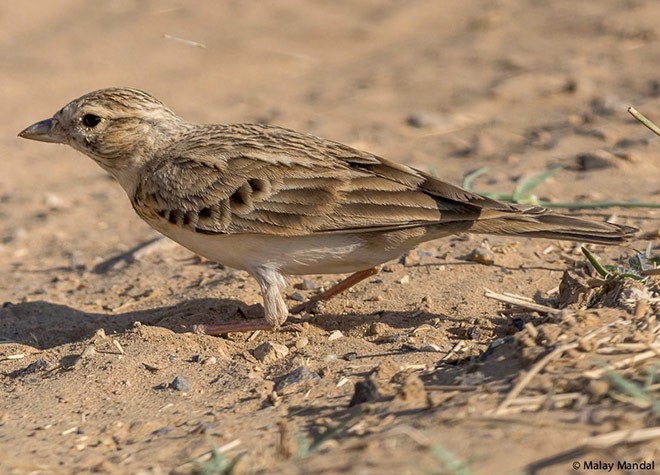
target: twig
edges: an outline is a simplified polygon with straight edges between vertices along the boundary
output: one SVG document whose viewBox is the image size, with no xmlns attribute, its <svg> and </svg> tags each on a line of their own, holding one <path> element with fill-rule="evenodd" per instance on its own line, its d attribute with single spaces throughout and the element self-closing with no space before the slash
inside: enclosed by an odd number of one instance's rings
<svg viewBox="0 0 660 475">
<path fill-rule="evenodd" d="M 493 299 L 532 310 L 545 313 L 557 313 L 559 309 L 557 309 L 532 302 L 521 296 L 515 296 L 511 294 L 506 295 L 497 293 L 486 288 L 484 288 L 485 292 L 485 297 Z"/>
</svg>

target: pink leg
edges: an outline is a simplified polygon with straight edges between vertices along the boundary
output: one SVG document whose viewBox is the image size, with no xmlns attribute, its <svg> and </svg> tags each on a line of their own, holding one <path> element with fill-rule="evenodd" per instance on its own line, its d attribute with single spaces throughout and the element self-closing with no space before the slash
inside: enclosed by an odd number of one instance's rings
<svg viewBox="0 0 660 475">
<path fill-rule="evenodd" d="M 288 313 L 297 314 L 306 311 L 311 311 L 316 304 L 321 301 L 327 301 L 365 279 L 376 274 L 380 271 L 380 265 L 372 268 L 356 272 L 328 289 L 312 297 L 307 301 L 292 308 Z"/>
<path fill-rule="evenodd" d="M 196 332 L 216 336 L 234 332 L 246 332 L 260 330 L 272 330 L 280 326 L 286 320 L 286 308 L 279 292 L 279 287 L 272 285 L 263 286 L 264 299 L 266 314 L 266 318 L 253 319 L 236 322 L 229 322 L 220 324 L 200 325 L 195 327 Z M 306 311 L 311 311 L 318 302 L 328 300 L 365 279 L 376 274 L 381 270 L 379 266 L 362 271 L 356 272 L 325 291 L 314 296 L 307 301 L 291 309 L 288 313 L 297 314 Z"/>
</svg>

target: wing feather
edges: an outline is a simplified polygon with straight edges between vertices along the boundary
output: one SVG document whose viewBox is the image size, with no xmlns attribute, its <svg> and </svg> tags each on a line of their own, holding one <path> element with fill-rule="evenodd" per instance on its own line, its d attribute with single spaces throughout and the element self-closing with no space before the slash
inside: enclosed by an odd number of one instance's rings
<svg viewBox="0 0 660 475">
<path fill-rule="evenodd" d="M 442 221 L 476 220 L 485 211 L 490 215 L 517 212 L 516 208 L 481 196 L 451 185 L 412 168 L 394 163 L 338 143 L 276 127 L 249 124 L 199 126 L 165 153 L 149 162 L 133 197 L 133 204 L 137 212 L 146 220 L 163 220 L 204 233 L 263 233 L 287 235 L 398 228 L 434 224 Z"/>
</svg>

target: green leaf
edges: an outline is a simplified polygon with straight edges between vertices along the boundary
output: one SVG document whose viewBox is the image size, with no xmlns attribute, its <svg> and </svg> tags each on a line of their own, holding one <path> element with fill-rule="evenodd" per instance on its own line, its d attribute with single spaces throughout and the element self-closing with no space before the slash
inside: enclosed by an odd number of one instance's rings
<svg viewBox="0 0 660 475">
<path fill-rule="evenodd" d="M 521 203 L 521 200 L 528 200 L 536 197 L 532 197 L 527 193 L 549 178 L 564 168 L 558 165 L 557 167 L 551 168 L 540 173 L 520 180 L 515 189 L 513 194 L 514 202 Z M 538 202 L 538 199 L 534 200 Z"/>
<path fill-rule="evenodd" d="M 489 168 L 483 167 L 473 171 L 469 173 L 465 176 L 462 184 L 463 188 L 469 191 L 472 190 L 472 186 L 475 180 L 479 177 L 487 173 Z"/>
<path fill-rule="evenodd" d="M 582 252 L 589 261 L 594 268 L 602 277 L 607 278 L 613 275 L 604 267 L 603 267 L 597 259 L 586 247 L 582 246 L 581 249 Z"/>
</svg>

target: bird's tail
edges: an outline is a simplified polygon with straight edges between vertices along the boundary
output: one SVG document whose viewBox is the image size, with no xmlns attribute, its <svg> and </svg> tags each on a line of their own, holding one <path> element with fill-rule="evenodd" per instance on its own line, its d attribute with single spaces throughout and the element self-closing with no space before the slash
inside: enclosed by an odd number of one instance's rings
<svg viewBox="0 0 660 475">
<path fill-rule="evenodd" d="M 524 237 L 544 238 L 610 245 L 623 244 L 633 237 L 638 230 L 634 227 L 590 220 L 555 213 L 549 210 L 538 207 L 520 209 L 514 213 L 507 213 L 491 219 L 477 219 L 468 232 L 475 233 L 513 235 Z"/>
</svg>

